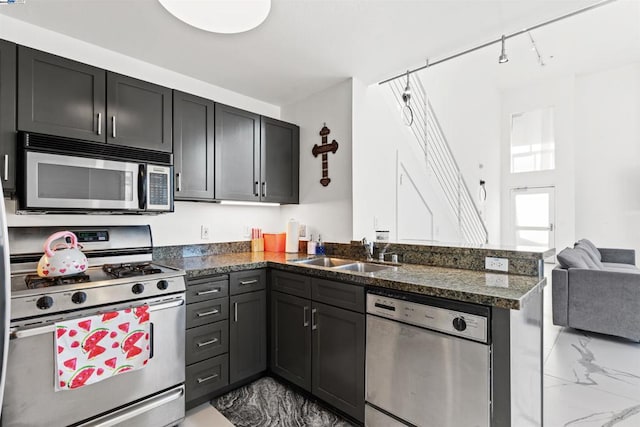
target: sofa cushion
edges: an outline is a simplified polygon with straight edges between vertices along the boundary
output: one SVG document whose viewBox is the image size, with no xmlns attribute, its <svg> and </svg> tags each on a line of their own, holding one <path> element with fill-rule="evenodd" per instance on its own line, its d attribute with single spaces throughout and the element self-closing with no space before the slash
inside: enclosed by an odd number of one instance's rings
<svg viewBox="0 0 640 427">
<path fill-rule="evenodd" d="M 590 240 L 586 239 L 581 239 L 575 244 L 583 244 L 589 247 L 598 260 L 602 260 L 602 257 L 600 252 L 596 246 Z"/>
<path fill-rule="evenodd" d="M 589 267 L 587 262 L 588 256 L 582 251 L 577 249 L 571 248 L 565 248 L 557 254 L 558 261 L 563 268 L 579 268 L 588 269 Z"/>
<path fill-rule="evenodd" d="M 602 269 L 604 267 L 601 259 L 601 255 L 599 251 L 596 254 L 597 248 L 595 252 L 592 247 L 583 241 L 578 241 L 574 246 L 575 249 L 579 249 L 584 251 L 592 262 L 596 265 L 598 269 Z"/>
<path fill-rule="evenodd" d="M 603 268 L 602 264 L 603 263 L 598 260 L 597 262 L 592 258 L 590 254 L 590 250 L 585 248 L 581 246 L 577 246 L 573 249 L 580 252 L 584 255 L 584 259 L 588 267 L 588 268 L 593 269 L 601 270 Z"/>
<path fill-rule="evenodd" d="M 608 270 L 614 269 L 617 270 L 628 271 L 626 272 L 640 271 L 635 265 L 633 265 L 622 263 L 607 262 L 603 262 L 603 269 Z"/>
</svg>

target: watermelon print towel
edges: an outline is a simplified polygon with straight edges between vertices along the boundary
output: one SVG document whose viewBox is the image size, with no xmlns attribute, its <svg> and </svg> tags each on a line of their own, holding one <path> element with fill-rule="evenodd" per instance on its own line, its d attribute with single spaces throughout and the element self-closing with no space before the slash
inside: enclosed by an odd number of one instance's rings
<svg viewBox="0 0 640 427">
<path fill-rule="evenodd" d="M 71 390 L 95 383 L 115 375 L 142 368 L 148 363 L 150 352 L 150 326 L 149 305 L 145 305 L 119 311 L 107 312 L 99 315 L 57 323 L 55 344 L 56 364 L 56 391 Z"/>
</svg>

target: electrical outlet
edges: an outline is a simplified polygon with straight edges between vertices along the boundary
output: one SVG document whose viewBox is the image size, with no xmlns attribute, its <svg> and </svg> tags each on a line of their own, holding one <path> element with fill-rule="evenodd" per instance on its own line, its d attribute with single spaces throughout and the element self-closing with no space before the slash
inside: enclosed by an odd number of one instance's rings
<svg viewBox="0 0 640 427">
<path fill-rule="evenodd" d="M 303 238 L 307 236 L 307 228 L 305 224 L 300 224 L 299 227 L 299 236 L 297 237 Z"/>
<path fill-rule="evenodd" d="M 208 225 L 201 225 L 201 239 L 204 240 L 209 240 L 210 238 L 210 229 Z"/>
<path fill-rule="evenodd" d="M 508 258 L 485 257 L 485 269 L 490 270 L 495 270 L 499 271 L 508 272 Z"/>
<path fill-rule="evenodd" d="M 245 225 L 242 230 L 243 232 L 243 237 L 248 238 L 252 237 L 251 236 L 251 227 L 247 225 Z"/>
</svg>

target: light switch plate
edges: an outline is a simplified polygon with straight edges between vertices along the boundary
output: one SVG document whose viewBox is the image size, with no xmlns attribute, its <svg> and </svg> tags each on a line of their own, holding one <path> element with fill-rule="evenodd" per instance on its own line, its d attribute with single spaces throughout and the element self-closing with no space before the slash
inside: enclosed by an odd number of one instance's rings
<svg viewBox="0 0 640 427">
<path fill-rule="evenodd" d="M 210 230 L 209 226 L 205 225 L 201 225 L 201 239 L 204 240 L 209 240 L 210 236 Z"/>
<path fill-rule="evenodd" d="M 490 270 L 494 270 L 499 271 L 508 272 L 508 259 L 506 258 L 489 257 L 485 257 L 485 269 Z"/>
</svg>

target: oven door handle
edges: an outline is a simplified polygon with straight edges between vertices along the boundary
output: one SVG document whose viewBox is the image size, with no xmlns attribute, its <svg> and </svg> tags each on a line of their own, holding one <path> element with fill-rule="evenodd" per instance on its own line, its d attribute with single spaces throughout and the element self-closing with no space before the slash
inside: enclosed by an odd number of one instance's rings
<svg viewBox="0 0 640 427">
<path fill-rule="evenodd" d="M 182 297 L 180 299 L 163 303 L 152 305 L 149 306 L 149 310 L 150 312 L 163 310 L 166 309 L 177 307 L 184 305 L 185 301 Z"/>
<path fill-rule="evenodd" d="M 17 339 L 30 337 L 54 332 L 55 330 L 55 324 L 50 324 L 48 325 L 39 327 L 20 329 L 12 329 L 10 332 L 10 339 Z"/>
<path fill-rule="evenodd" d="M 182 386 L 178 389 L 172 390 L 166 392 L 146 401 L 140 402 L 127 408 L 124 408 L 116 412 L 80 425 L 80 427 L 88 426 L 95 427 L 109 427 L 117 425 L 161 406 L 167 404 L 180 398 L 184 395 L 184 386 Z"/>
<path fill-rule="evenodd" d="M 49 333 L 53 333 L 55 330 L 55 324 L 52 323 L 47 325 L 33 328 L 15 329 L 10 329 L 10 339 L 17 339 L 30 337 L 44 334 Z M 158 304 L 150 305 L 149 311 L 158 311 L 171 308 L 178 307 L 184 305 L 185 301 L 182 297 L 180 299 Z"/>
</svg>

